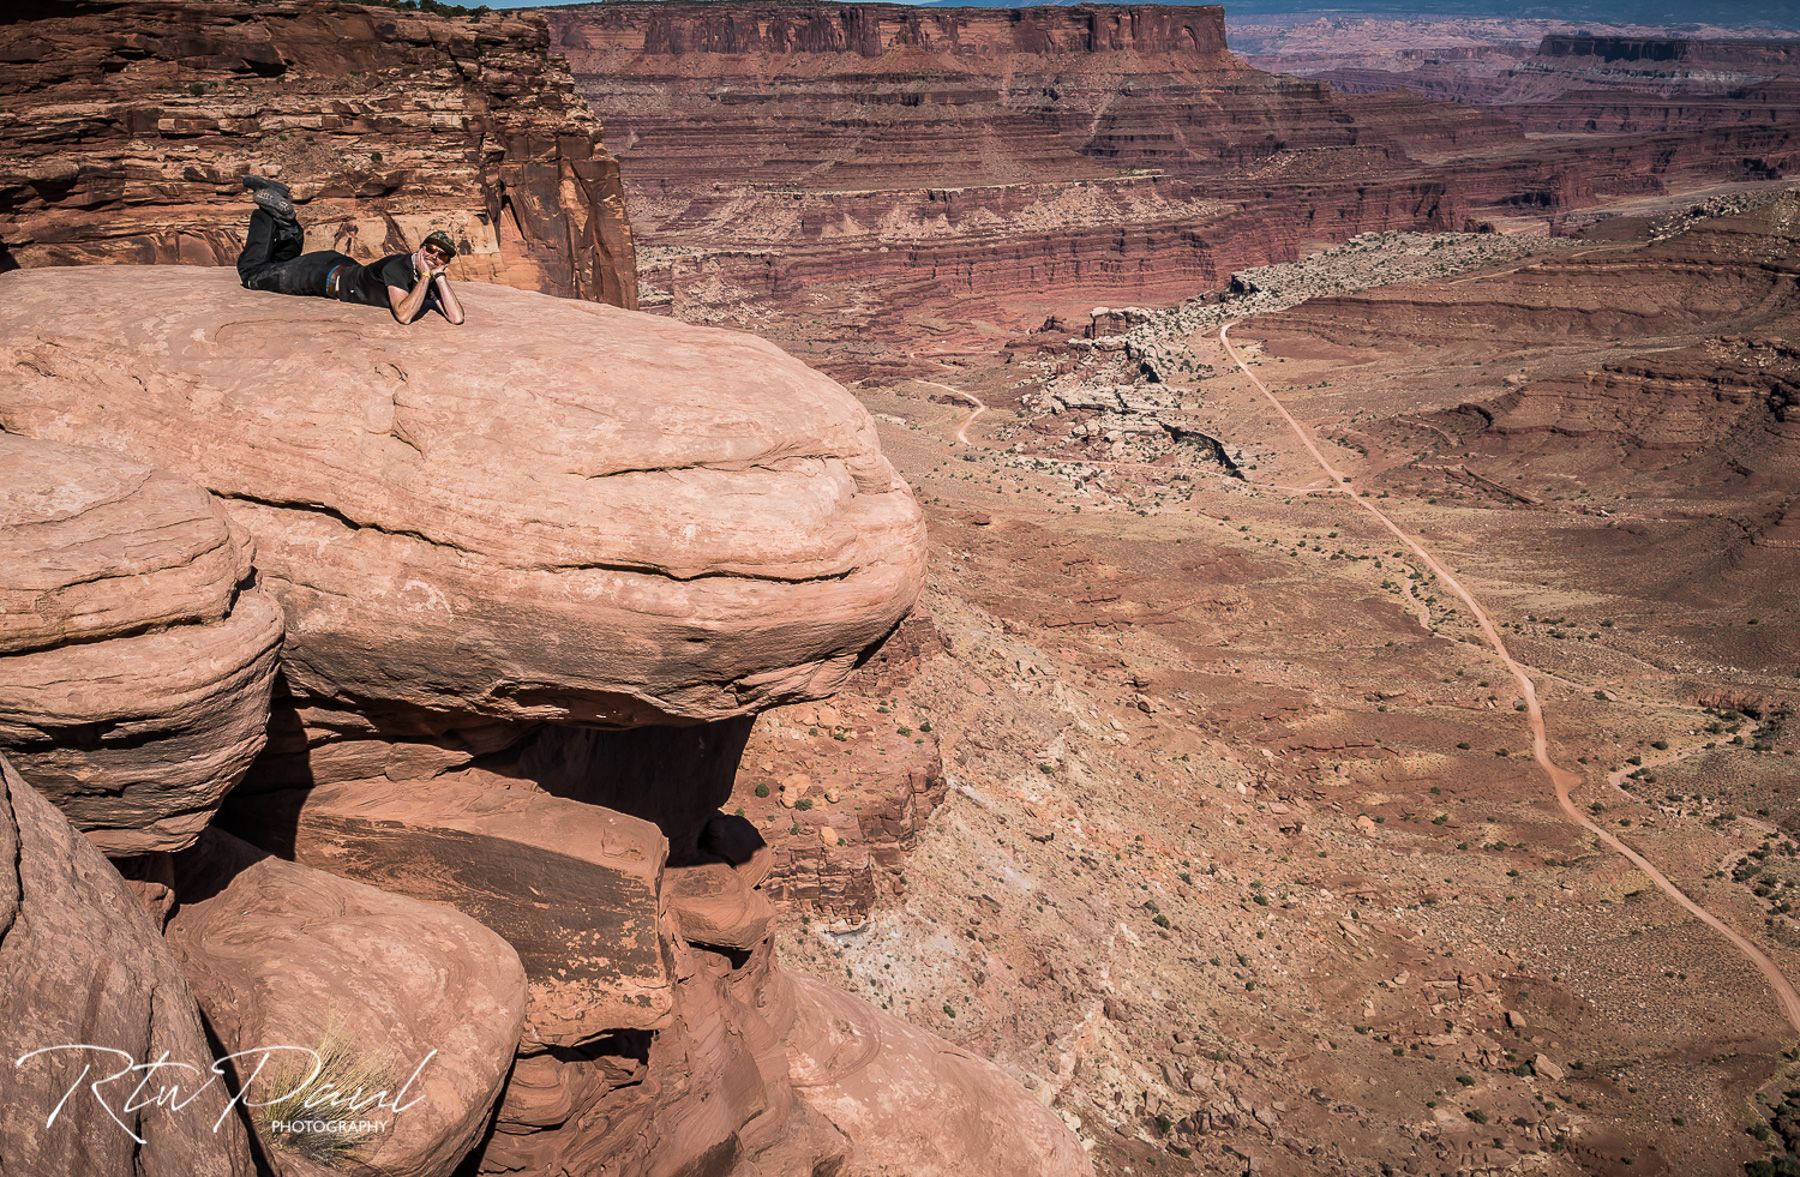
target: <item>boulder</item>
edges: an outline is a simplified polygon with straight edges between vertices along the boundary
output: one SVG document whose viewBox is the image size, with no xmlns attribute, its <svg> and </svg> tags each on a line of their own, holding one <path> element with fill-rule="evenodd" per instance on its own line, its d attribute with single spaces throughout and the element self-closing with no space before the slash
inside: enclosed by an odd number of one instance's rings
<svg viewBox="0 0 1800 1177">
<path fill-rule="evenodd" d="M 108 452 L 0 433 L 0 744 L 35 785 L 108 854 L 122 856 L 189 846 L 263 746 L 283 624 L 279 605 L 261 589 L 242 587 L 250 572 L 251 546 L 209 494 L 185 480 Z"/>
<path fill-rule="evenodd" d="M 906 612 L 922 586 L 925 546 L 920 506 L 878 450 L 872 418 L 845 389 L 760 339 L 608 307 L 470 283 L 461 286 L 469 322 L 458 329 L 435 317 L 405 329 L 371 308 L 243 291 L 232 273 L 173 267 L 20 270 L 0 276 L 0 359 L 12 374 L 0 400 L 9 431 L 101 446 L 174 471 L 219 494 L 258 542 L 258 569 L 287 609 L 284 673 L 299 692 L 430 711 L 627 726 L 722 719 L 829 693 Z"/>
<path fill-rule="evenodd" d="M 775 913 L 767 897 L 750 885 L 743 874 L 724 862 L 669 868 L 663 895 L 670 909 L 675 913 L 682 937 L 691 944 L 746 952 L 767 938 Z"/>
<path fill-rule="evenodd" d="M 0 759 L 0 1021 L 5 1081 L 0 1086 L 0 1153 L 10 1174 L 84 1173 L 134 1175 L 197 1173 L 250 1177 L 254 1172 L 243 1123 L 229 1109 L 230 1094 L 210 1070 L 213 1060 L 195 1000 L 179 964 L 117 872 L 53 807 Z M 53 1111 L 69 1092 L 132 1065 L 143 1065 L 166 1058 L 146 1092 L 170 1091 L 193 1101 L 180 1109 L 154 1104 L 120 1112 L 138 1076 L 105 1084 L 103 1101 L 80 1090 L 47 1125 Z M 89 1043 L 89 1051 L 48 1051 L 52 1047 Z"/>
<path fill-rule="evenodd" d="M 301 796 L 273 794 L 228 815 L 236 830 L 309 866 L 459 910 L 504 936 L 525 966 L 531 996 L 523 1047 L 570 1047 L 619 1030 L 660 1028 L 668 1022 L 674 985 L 660 934 L 660 886 L 666 846 L 655 825 L 623 814 L 531 790 L 513 781 L 471 773 L 424 782 L 373 780 L 322 785 Z"/>
<path fill-rule="evenodd" d="M 857 1157 L 850 1170 L 876 1177 L 962 1177 L 1091 1177 L 1093 1168 L 1076 1137 L 1053 1111 L 1033 1100 L 1022 1087 L 993 1064 L 808 977 L 792 978 L 792 1020 L 786 1039 L 792 1082 L 801 1098 L 853 1141 Z"/>
<path fill-rule="evenodd" d="M 197 846 L 176 857 L 175 882 L 179 903 L 165 933 L 190 978 L 213 1031 L 234 1059 L 237 1081 L 257 1110 L 266 1156 L 283 1177 L 340 1171 L 353 1161 L 359 1173 L 405 1177 L 448 1177 L 480 1140 L 512 1062 L 525 1011 L 525 974 L 517 956 L 497 934 L 459 913 L 269 856 L 221 831 L 208 830 Z M 283 1128 L 295 1122 L 372 1123 L 380 1127 L 352 1132 Z"/>
</svg>

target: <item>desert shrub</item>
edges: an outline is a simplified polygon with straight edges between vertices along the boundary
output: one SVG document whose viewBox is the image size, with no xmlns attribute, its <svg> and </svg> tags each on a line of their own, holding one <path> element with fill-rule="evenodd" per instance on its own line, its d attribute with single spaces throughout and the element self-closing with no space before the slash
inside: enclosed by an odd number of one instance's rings
<svg viewBox="0 0 1800 1177">
<path fill-rule="evenodd" d="M 383 1063 L 371 1057 L 346 1029 L 334 1021 L 328 1025 L 311 1058 L 286 1056 L 271 1065 L 267 1090 L 285 1093 L 279 1098 L 251 1110 L 260 1133 L 274 1147 L 333 1168 L 347 1162 L 357 1148 L 377 1134 L 374 1127 L 340 1131 L 306 1128 L 295 1130 L 283 1126 L 290 1124 L 312 1125 L 337 1119 L 353 1121 L 359 1116 L 351 1107 L 393 1086 Z"/>
</svg>

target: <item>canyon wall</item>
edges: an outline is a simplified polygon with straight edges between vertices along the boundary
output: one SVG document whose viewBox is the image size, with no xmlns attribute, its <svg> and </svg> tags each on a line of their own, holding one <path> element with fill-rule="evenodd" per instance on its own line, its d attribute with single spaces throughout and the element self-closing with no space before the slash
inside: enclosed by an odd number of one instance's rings
<svg viewBox="0 0 1800 1177">
<path fill-rule="evenodd" d="M 923 9 L 874 4 L 677 3 L 581 5 L 548 10 L 553 46 L 568 58 L 577 86 L 609 128 L 637 228 L 646 305 L 687 319 L 753 326 L 845 378 L 923 369 L 1097 303 L 1171 302 L 1223 284 L 1233 270 L 1283 260 L 1360 233 L 1396 229 L 1448 230 L 1511 222 L 1544 226 L 1569 210 L 1714 177 L 1762 179 L 1794 167 L 1794 140 L 1742 103 L 1736 124 L 1583 144 L 1529 140 L 1515 122 L 1467 105 L 1428 101 L 1404 90 L 1349 95 L 1323 82 L 1253 70 L 1227 49 L 1220 8 L 1100 5 L 1015 9 Z"/>
<path fill-rule="evenodd" d="M 1638 37 L 1578 34 L 1547 34 L 1538 45 L 1538 58 L 1593 58 L 1606 63 L 1628 63 L 1655 66 L 1665 63 L 1681 63 L 1687 66 L 1719 66 L 1731 68 L 1769 68 L 1789 70 L 1800 66 L 1800 41 L 1777 39 L 1709 39 L 1670 37 Z"/>
<path fill-rule="evenodd" d="M 1293 255 L 1308 244 L 1391 227 L 1459 228 L 1471 214 L 1467 190 L 1419 159 L 1517 142 L 1517 132 L 1476 112 L 1424 103 L 1406 95 L 1346 99 L 1320 83 L 1257 73 L 1227 51 L 1220 8 L 1091 5 L 1013 10 L 926 10 L 893 5 L 673 4 L 589 5 L 549 11 L 553 37 L 618 153 L 642 249 L 647 304 L 690 318 L 756 325 L 840 374 L 864 373 L 898 342 L 943 334 L 915 320 L 900 332 L 895 319 L 970 299 L 1015 326 L 1096 299 L 1176 298 L 1221 280 L 1235 267 Z M 805 305 L 804 325 L 786 312 Z"/>
<path fill-rule="evenodd" d="M 1800 126 L 1800 40 L 1550 34 L 1540 40 L 1503 44 L 1433 46 L 1427 38 L 1457 37 L 1455 30 L 1395 28 L 1389 46 L 1372 46 L 1357 37 L 1331 38 L 1323 28 L 1316 43 L 1292 37 L 1280 52 L 1256 59 L 1260 65 L 1316 77 L 1346 91 L 1373 94 L 1403 88 L 1428 98 L 1480 106 L 1534 134 L 1648 136 L 1684 132 L 1714 166 L 1729 167 L 1740 160 L 1781 172 L 1794 167 L 1794 130 Z M 1658 149 L 1640 140 L 1633 143 L 1642 170 L 1654 174 Z"/>
<path fill-rule="evenodd" d="M 335 248 L 365 260 L 410 247 L 431 228 L 445 228 L 461 247 L 456 275 L 623 306 L 636 305 L 633 245 L 615 161 L 601 143 L 601 126 L 576 95 L 539 18 L 506 14 L 447 16 L 325 0 L 272 4 L 170 0 L 127 4 L 96 1 L 40 8 L 0 26 L 0 87 L 7 109 L 0 121 L 0 268 L 109 262 L 230 265 L 240 247 L 250 207 L 239 179 L 253 170 L 293 185 L 311 249 Z"/>
</svg>

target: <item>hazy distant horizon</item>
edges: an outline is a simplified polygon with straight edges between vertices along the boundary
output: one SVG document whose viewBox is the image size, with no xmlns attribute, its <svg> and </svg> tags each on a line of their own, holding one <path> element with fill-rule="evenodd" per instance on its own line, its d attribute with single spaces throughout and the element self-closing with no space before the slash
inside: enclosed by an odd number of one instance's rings
<svg viewBox="0 0 1800 1177">
<path fill-rule="evenodd" d="M 1321 4 L 1314 0 L 1239 0 L 1225 4 L 1227 18 L 1314 15 L 1528 19 L 1664 27 L 1674 30 L 1702 25 L 1746 28 L 1800 28 L 1800 4 L 1793 0 L 1571 0 L 1567 3 L 1521 2 L 1517 0 L 1434 0 L 1427 8 L 1405 0 L 1361 0 L 1351 3 Z M 1023 7 L 1042 0 L 880 0 L 923 7 Z M 501 9 L 559 7 L 596 0 L 486 0 L 486 7 Z M 1178 4 L 1213 3 L 1217 0 L 1156 0 L 1161 3 Z M 447 0 L 466 7 L 477 7 L 477 0 Z"/>
</svg>

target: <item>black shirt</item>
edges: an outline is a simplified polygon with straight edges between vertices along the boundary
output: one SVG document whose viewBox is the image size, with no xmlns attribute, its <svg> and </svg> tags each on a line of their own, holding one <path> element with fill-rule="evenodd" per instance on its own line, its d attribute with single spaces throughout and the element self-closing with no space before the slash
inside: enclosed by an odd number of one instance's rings
<svg viewBox="0 0 1800 1177">
<path fill-rule="evenodd" d="M 391 285 L 410 294 L 417 282 L 411 254 L 392 254 L 366 265 L 350 264 L 339 277 L 338 296 L 341 301 L 386 308 L 391 306 L 386 288 Z M 435 305 L 436 291 L 431 289 L 422 307 L 429 308 Z"/>
</svg>

